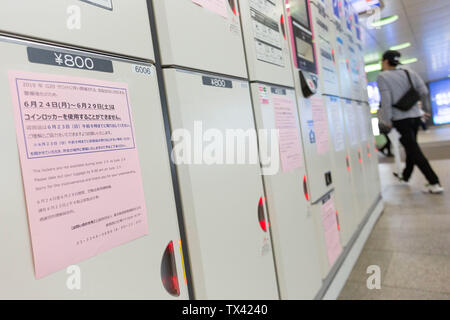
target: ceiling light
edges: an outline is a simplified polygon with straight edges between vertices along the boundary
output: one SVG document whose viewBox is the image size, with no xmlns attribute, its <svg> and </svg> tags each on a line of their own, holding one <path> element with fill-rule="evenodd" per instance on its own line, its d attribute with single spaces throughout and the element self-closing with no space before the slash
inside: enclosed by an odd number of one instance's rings
<svg viewBox="0 0 450 320">
<path fill-rule="evenodd" d="M 393 15 L 391 16 L 386 17 L 379 19 L 381 20 L 374 21 L 371 25 L 376 28 L 376 27 L 380 27 L 394 22 L 397 20 L 398 20 L 398 15 Z"/>
<path fill-rule="evenodd" d="M 368 73 L 376 71 L 380 71 L 382 68 L 381 69 L 381 65 L 380 63 L 376 63 L 374 64 L 370 64 L 365 66 L 365 72 Z"/>
<path fill-rule="evenodd" d="M 405 42 L 407 43 L 404 43 L 390 47 L 390 50 L 394 50 L 396 51 L 401 50 L 407 48 L 411 46 L 411 43 L 409 42 Z"/>
<path fill-rule="evenodd" d="M 370 63 L 375 61 L 379 61 L 381 58 L 381 54 L 377 53 L 371 53 L 364 56 L 364 62 L 366 63 Z"/>
<path fill-rule="evenodd" d="M 410 59 L 405 59 L 400 61 L 402 65 L 411 64 L 416 62 L 419 60 L 416 58 L 408 58 Z"/>
</svg>

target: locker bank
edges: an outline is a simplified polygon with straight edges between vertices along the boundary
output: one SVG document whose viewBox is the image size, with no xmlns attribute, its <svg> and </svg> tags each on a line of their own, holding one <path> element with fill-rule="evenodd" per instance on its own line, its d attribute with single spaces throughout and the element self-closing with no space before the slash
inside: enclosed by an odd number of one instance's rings
<svg viewBox="0 0 450 320">
<path fill-rule="evenodd" d="M 0 127 L 3 144 L 0 171 L 0 299 L 81 299 L 196 300 L 288 300 L 337 299 L 379 217 L 388 205 L 382 196 L 385 180 L 378 169 L 390 162 L 378 152 L 373 125 L 374 110 L 367 89 L 375 75 L 366 72 L 370 47 L 379 30 L 366 27 L 373 8 L 367 1 L 313 0 L 66 0 L 18 1 L 4 0 L 0 13 L 0 98 L 3 110 Z M 395 11 L 394 0 L 384 0 L 376 9 Z"/>
</svg>

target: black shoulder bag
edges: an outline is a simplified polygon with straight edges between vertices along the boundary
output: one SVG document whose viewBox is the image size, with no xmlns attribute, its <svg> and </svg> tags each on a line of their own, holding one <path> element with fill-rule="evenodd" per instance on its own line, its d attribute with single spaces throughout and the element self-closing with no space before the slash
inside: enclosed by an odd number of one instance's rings
<svg viewBox="0 0 450 320">
<path fill-rule="evenodd" d="M 420 101 L 421 97 L 417 90 L 414 87 L 409 73 L 407 70 L 403 70 L 406 72 L 409 82 L 410 86 L 410 88 L 400 100 L 395 104 L 392 106 L 398 109 L 403 111 L 407 111 L 411 109 L 418 101 Z"/>
</svg>

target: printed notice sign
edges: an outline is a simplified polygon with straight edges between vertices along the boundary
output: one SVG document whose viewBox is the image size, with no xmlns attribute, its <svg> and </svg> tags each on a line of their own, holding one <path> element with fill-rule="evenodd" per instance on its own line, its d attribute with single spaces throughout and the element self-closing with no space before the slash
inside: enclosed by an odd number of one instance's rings
<svg viewBox="0 0 450 320">
<path fill-rule="evenodd" d="M 225 18 L 229 18 L 228 17 L 227 5 L 226 0 L 192 0 L 192 2 L 199 5 L 208 10 Z"/>
<path fill-rule="evenodd" d="M 344 131 L 343 120 L 342 115 L 340 111 L 340 102 L 338 98 L 332 97 L 327 97 L 327 105 L 331 127 L 333 132 L 335 152 L 343 151 L 345 148 L 345 136 Z"/>
<path fill-rule="evenodd" d="M 302 156 L 301 144 L 299 134 L 299 129 L 297 120 L 298 118 L 295 110 L 296 108 L 294 100 L 287 97 L 282 97 L 274 95 L 273 99 L 275 115 L 275 125 L 277 130 L 279 130 L 279 145 L 282 168 L 283 172 L 287 172 L 293 170 L 302 166 Z"/>
<path fill-rule="evenodd" d="M 148 234 L 145 200 L 129 102 L 127 85 L 89 79 L 10 71 L 9 78 L 16 125 L 17 136 L 33 251 L 36 278 L 40 278 L 68 266 L 140 237 Z"/>
<path fill-rule="evenodd" d="M 251 15 L 256 48 L 256 55 L 258 60 L 280 66 L 284 66 L 284 59 L 282 49 L 282 36 L 278 21 L 279 17 L 278 9 L 275 3 L 270 0 L 250 0 L 250 11 Z"/>
<path fill-rule="evenodd" d="M 347 121 L 346 125 L 348 134 L 350 138 L 350 144 L 353 146 L 359 144 L 358 131 L 356 119 L 355 110 L 353 106 L 350 101 L 346 101 L 344 105 Z"/>
<path fill-rule="evenodd" d="M 311 100 L 312 114 L 315 129 L 316 143 L 317 147 L 317 151 L 319 155 L 328 152 L 329 148 L 329 140 L 328 119 L 323 98 L 321 97 L 313 97 L 309 99 Z"/>
<path fill-rule="evenodd" d="M 332 198 L 331 197 L 322 202 L 322 220 L 325 236 L 325 243 L 326 241 L 328 260 L 330 265 L 333 265 L 336 260 L 342 252 L 342 247 L 340 241 L 337 220 L 336 212 Z"/>
</svg>

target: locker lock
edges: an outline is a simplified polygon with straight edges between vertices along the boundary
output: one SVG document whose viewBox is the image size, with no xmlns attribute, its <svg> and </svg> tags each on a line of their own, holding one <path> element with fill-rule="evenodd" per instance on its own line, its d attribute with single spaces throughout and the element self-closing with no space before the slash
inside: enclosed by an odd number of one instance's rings
<svg viewBox="0 0 450 320">
<path fill-rule="evenodd" d="M 349 172 L 351 171 L 350 160 L 349 162 L 349 157 L 347 154 L 346 159 L 346 163 L 347 171 Z"/>
<path fill-rule="evenodd" d="M 361 163 L 362 165 L 362 161 L 361 150 L 358 150 L 358 159 L 359 163 Z"/>
<path fill-rule="evenodd" d="M 367 144 L 367 152 L 369 159 L 371 157 L 370 144 Z"/>
<path fill-rule="evenodd" d="M 331 171 L 327 172 L 325 174 L 325 180 L 326 186 L 328 186 L 332 184 L 332 176 Z"/>
</svg>

